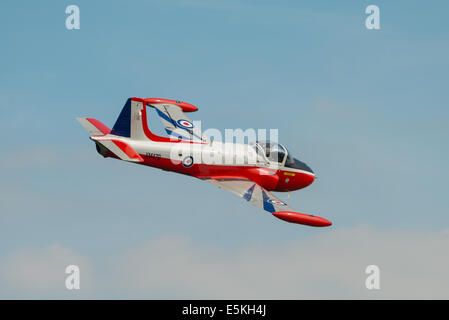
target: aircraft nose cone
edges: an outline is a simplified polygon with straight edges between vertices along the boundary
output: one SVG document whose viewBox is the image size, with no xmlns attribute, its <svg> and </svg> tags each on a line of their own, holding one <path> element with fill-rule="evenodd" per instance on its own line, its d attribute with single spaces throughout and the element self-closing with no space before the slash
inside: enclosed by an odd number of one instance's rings
<svg viewBox="0 0 449 320">
<path fill-rule="evenodd" d="M 310 185 L 314 182 L 315 178 L 315 175 L 311 173 L 299 173 L 301 174 L 297 174 L 296 183 L 296 188 L 294 189 L 299 189 L 304 188 Z"/>
<path fill-rule="evenodd" d="M 314 174 L 307 174 L 307 177 L 305 178 L 307 186 L 313 183 L 315 179 L 316 178 Z"/>
</svg>

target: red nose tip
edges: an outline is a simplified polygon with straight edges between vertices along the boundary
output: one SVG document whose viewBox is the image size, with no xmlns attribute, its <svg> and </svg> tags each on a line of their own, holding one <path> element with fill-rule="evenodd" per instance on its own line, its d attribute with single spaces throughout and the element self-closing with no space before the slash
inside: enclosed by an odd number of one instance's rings
<svg viewBox="0 0 449 320">
<path fill-rule="evenodd" d="M 274 216 L 280 219 L 288 222 L 306 225 L 318 227 L 325 227 L 330 226 L 333 224 L 331 222 L 324 218 L 316 216 L 305 214 L 295 212 L 285 211 L 281 211 L 277 212 L 273 212 Z"/>
<path fill-rule="evenodd" d="M 304 177 L 305 183 L 306 187 L 307 186 L 311 185 L 314 181 L 316 177 L 315 176 L 315 175 L 308 174 Z"/>
</svg>

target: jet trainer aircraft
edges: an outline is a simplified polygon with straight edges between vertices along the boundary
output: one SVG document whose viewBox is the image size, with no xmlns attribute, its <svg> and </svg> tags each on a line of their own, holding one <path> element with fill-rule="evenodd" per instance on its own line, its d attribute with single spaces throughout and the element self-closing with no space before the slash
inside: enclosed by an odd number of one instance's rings
<svg viewBox="0 0 449 320">
<path fill-rule="evenodd" d="M 205 139 L 185 113 L 198 111 L 197 107 L 189 103 L 167 99 L 134 97 L 128 99 L 114 125 L 112 130 L 94 118 L 76 118 L 90 135 L 90 139 L 95 142 L 97 151 L 103 156 L 145 165 L 192 176 L 211 183 L 233 193 L 273 214 L 277 218 L 290 222 L 318 227 L 330 226 L 332 222 L 320 217 L 296 212 L 268 191 L 288 192 L 307 187 L 314 181 L 315 175 L 311 168 L 291 155 L 283 145 L 266 141 L 259 141 L 244 145 Z M 149 130 L 147 118 L 147 108 L 154 108 L 159 116 L 169 137 L 158 136 Z M 243 159 L 240 164 L 235 161 L 237 157 Z M 206 159 L 219 159 L 218 163 Z"/>
</svg>

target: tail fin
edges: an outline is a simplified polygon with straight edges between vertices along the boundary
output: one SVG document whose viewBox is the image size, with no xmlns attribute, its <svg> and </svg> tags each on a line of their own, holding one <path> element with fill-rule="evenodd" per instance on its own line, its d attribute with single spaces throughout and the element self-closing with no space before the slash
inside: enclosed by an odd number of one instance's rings
<svg viewBox="0 0 449 320">
<path fill-rule="evenodd" d="M 137 140 L 149 140 L 148 136 L 144 133 L 144 122 L 146 125 L 146 113 L 144 100 L 140 98 L 128 98 L 124 106 L 111 131 L 111 134 L 119 136 L 128 137 Z"/>
<path fill-rule="evenodd" d="M 91 118 L 77 118 L 77 119 L 80 123 L 86 130 L 89 134 L 91 136 L 103 136 L 109 134 L 112 130 L 99 121 L 95 119 Z"/>
<path fill-rule="evenodd" d="M 146 140 L 161 141 L 166 142 L 172 139 L 165 137 L 159 137 L 151 132 L 148 127 L 146 111 L 146 100 L 141 98 L 134 97 L 132 98 L 128 98 L 113 127 L 111 130 L 102 124 L 97 120 L 89 118 L 78 118 L 78 120 L 86 129 L 91 135 L 101 135 L 110 134 L 123 137 L 130 138 L 134 140 Z"/>
</svg>

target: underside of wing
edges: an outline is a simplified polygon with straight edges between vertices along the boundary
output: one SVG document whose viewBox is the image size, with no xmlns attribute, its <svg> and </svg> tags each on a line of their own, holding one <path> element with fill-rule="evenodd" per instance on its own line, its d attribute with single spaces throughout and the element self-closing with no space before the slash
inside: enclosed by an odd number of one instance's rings
<svg viewBox="0 0 449 320">
<path fill-rule="evenodd" d="M 163 124 L 168 135 L 172 137 L 177 139 L 197 141 L 203 141 L 200 129 L 195 127 L 194 123 L 188 118 L 180 107 L 174 104 L 166 103 L 153 103 L 148 105 L 155 108 Z"/>
<path fill-rule="evenodd" d="M 211 183 L 221 188 L 231 192 L 241 197 L 245 200 L 271 213 L 276 217 L 283 220 L 294 223 L 318 227 L 330 226 L 331 222 L 326 219 L 312 215 L 296 212 L 285 203 L 279 199 L 262 187 L 253 181 L 245 178 L 223 177 L 201 177 L 200 179 Z"/>
</svg>

